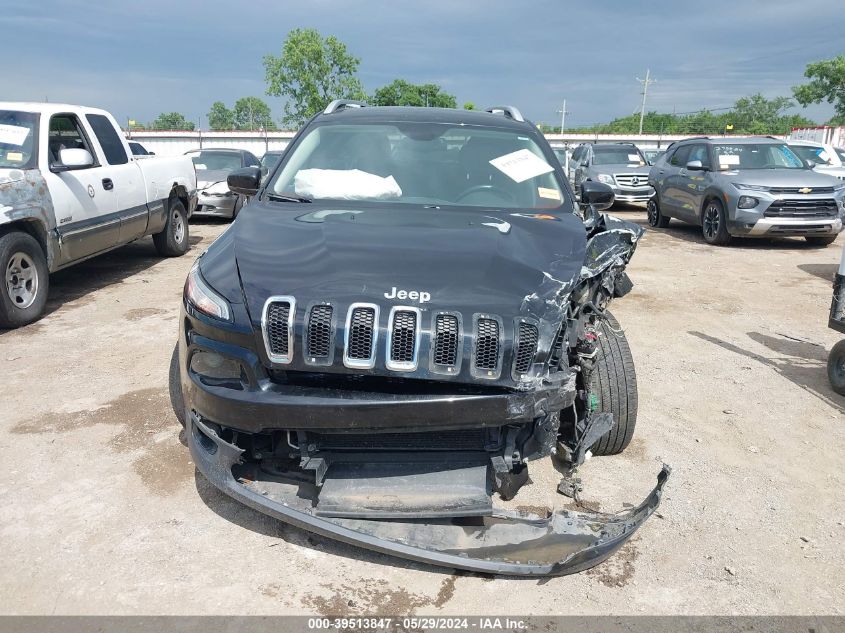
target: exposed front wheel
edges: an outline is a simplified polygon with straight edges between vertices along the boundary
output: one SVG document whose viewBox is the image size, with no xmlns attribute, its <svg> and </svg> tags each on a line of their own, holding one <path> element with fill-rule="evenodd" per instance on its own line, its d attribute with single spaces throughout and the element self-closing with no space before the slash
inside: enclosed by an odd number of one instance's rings
<svg viewBox="0 0 845 633">
<path fill-rule="evenodd" d="M 831 350 L 828 357 L 827 369 L 829 380 L 833 389 L 839 394 L 845 396 L 845 338 L 836 344 Z"/>
<path fill-rule="evenodd" d="M 651 226 L 657 228 L 666 228 L 669 224 L 670 218 L 665 216 L 661 213 L 658 201 L 656 195 L 651 197 L 647 204 L 647 211 L 648 221 Z"/>
<path fill-rule="evenodd" d="M 805 240 L 811 245 L 816 246 L 827 246 L 835 242 L 837 235 L 830 235 L 826 236 L 805 236 Z"/>
<path fill-rule="evenodd" d="M 731 236 L 727 228 L 726 214 L 722 203 L 717 199 L 713 199 L 707 202 L 702 215 L 702 233 L 705 241 L 709 244 L 723 246 L 728 244 L 731 240 Z"/>
<path fill-rule="evenodd" d="M 16 231 L 0 236 L 0 268 L 3 272 L 3 286 L 0 295 L 0 328 L 17 328 L 35 321 L 41 317 L 45 308 L 49 286 L 49 274 L 45 255 L 39 243 L 27 233 Z"/>
<path fill-rule="evenodd" d="M 599 348 L 592 374 L 591 394 L 598 398 L 596 413 L 607 412 L 613 414 L 615 425 L 590 448 L 594 455 L 612 455 L 620 453 L 627 447 L 633 436 L 637 418 L 638 402 L 638 394 L 636 374 L 632 354 L 626 337 L 618 322 L 610 312 L 606 312 L 606 318 L 597 322 L 596 326 Z"/>
<path fill-rule="evenodd" d="M 181 256 L 188 250 L 189 242 L 189 233 L 187 213 L 183 204 L 178 198 L 171 198 L 168 204 L 168 215 L 164 229 L 159 233 L 153 235 L 153 240 L 157 250 L 160 255 L 168 257 Z"/>
</svg>

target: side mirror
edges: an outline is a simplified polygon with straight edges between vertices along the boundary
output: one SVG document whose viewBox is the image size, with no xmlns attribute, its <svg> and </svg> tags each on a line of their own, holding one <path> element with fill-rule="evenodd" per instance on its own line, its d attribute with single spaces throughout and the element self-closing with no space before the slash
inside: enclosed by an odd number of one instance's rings
<svg viewBox="0 0 845 633">
<path fill-rule="evenodd" d="M 51 164 L 51 171 L 56 172 L 60 172 L 88 168 L 94 166 L 94 159 L 89 150 L 78 148 L 59 149 L 58 163 Z"/>
<path fill-rule="evenodd" d="M 608 209 L 613 205 L 615 197 L 611 187 L 603 183 L 596 181 L 581 181 L 581 204 L 589 207 L 596 211 L 602 211 Z"/>
<path fill-rule="evenodd" d="M 231 172 L 227 178 L 227 184 L 229 189 L 234 193 L 249 196 L 255 195 L 260 187 L 261 179 L 261 170 L 257 167 L 245 167 Z"/>
<path fill-rule="evenodd" d="M 690 171 L 705 171 L 706 169 L 700 160 L 689 161 L 686 165 L 686 169 Z"/>
</svg>

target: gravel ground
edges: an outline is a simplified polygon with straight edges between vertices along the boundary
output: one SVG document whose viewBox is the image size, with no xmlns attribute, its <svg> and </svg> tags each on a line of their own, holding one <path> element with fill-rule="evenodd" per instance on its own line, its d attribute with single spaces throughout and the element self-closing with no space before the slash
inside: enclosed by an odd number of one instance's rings
<svg viewBox="0 0 845 633">
<path fill-rule="evenodd" d="M 826 327 L 832 282 L 845 237 L 829 248 L 810 248 L 802 240 L 740 241 L 728 248 L 708 247 L 694 228 L 677 225 L 647 233 L 629 269 L 636 288 L 612 308 L 628 334 L 638 369 L 640 401 L 638 432 L 624 455 L 589 460 L 581 470 L 587 502 L 609 512 L 637 503 L 651 490 L 662 461 L 674 467 L 660 510 L 617 555 L 596 568 L 574 576 L 537 580 L 493 578 L 454 573 L 352 548 L 291 528 L 227 499 L 196 474 L 169 406 L 165 381 L 184 278 L 194 258 L 227 225 L 203 220 L 192 225 L 193 253 L 180 259 L 160 260 L 147 239 L 53 276 L 47 317 L 18 331 L 0 331 L 0 365 L 5 379 L 0 405 L 0 448 L 3 452 L 0 525 L 0 612 L 23 614 L 304 614 L 611 614 L 845 614 L 845 474 L 845 400 L 830 389 L 825 374 L 826 352 L 840 337 Z M 532 465 L 533 484 L 520 493 L 528 504 L 555 503 L 556 474 L 547 462 Z M 614 212 L 645 224 L 643 211 L 623 208 Z"/>
</svg>

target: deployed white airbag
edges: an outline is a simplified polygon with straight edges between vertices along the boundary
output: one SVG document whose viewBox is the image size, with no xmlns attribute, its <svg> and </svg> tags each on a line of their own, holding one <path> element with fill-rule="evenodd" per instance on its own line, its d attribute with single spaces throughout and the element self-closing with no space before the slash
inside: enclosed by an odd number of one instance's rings
<svg viewBox="0 0 845 633">
<path fill-rule="evenodd" d="M 309 198 L 322 199 L 326 198 L 348 200 L 395 199 L 401 197 L 402 191 L 393 176 L 383 177 L 356 169 L 350 170 L 306 169 L 298 171 L 294 179 L 294 186 L 296 195 Z"/>
</svg>

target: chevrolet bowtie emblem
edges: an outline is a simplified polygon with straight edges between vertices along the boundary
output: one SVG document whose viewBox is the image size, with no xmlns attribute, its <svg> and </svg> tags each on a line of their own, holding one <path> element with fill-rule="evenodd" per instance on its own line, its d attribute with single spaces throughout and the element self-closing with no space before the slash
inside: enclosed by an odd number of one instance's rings
<svg viewBox="0 0 845 633">
<path fill-rule="evenodd" d="M 799 189 L 798 192 L 804 194 L 808 194 L 812 192 L 812 188 L 806 187 Z"/>
</svg>

